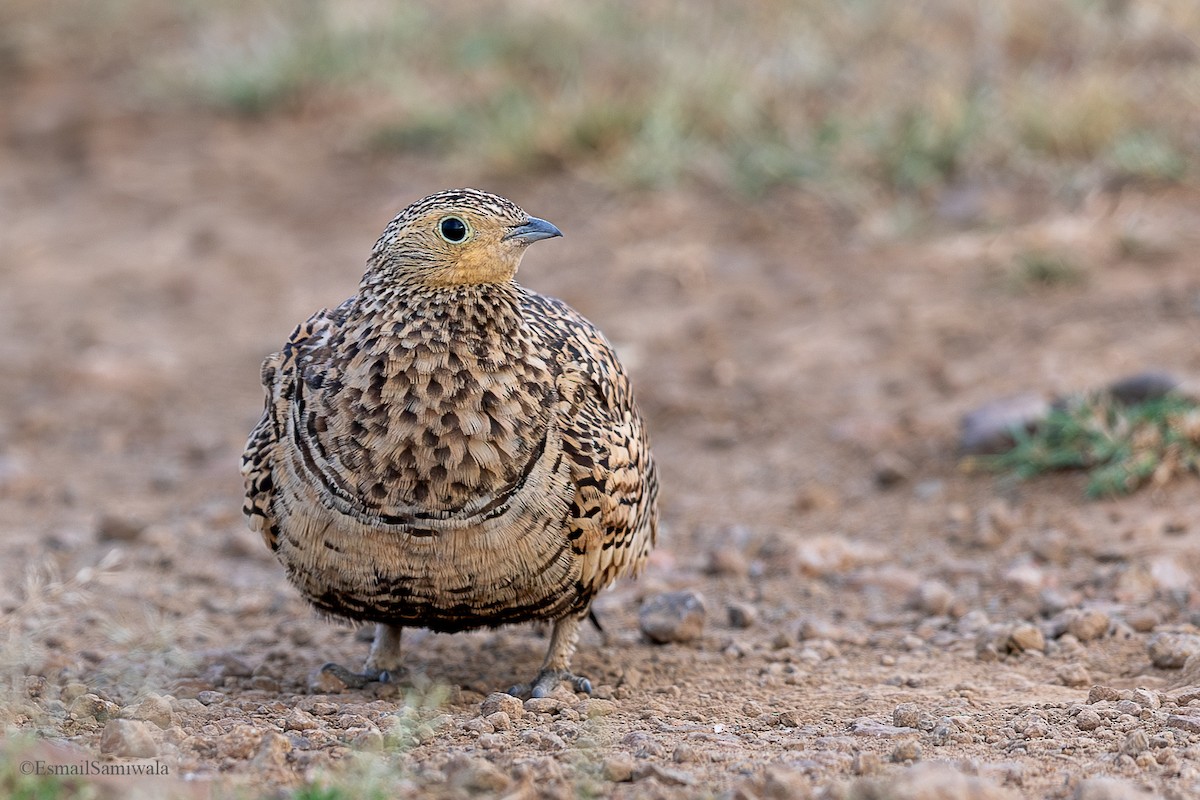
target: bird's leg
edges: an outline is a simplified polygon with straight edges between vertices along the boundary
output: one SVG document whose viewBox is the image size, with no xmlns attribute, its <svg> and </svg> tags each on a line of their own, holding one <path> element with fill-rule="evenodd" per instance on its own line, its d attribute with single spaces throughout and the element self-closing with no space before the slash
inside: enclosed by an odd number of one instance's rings
<svg viewBox="0 0 1200 800">
<path fill-rule="evenodd" d="M 540 671 L 532 683 L 514 686 L 509 690 L 509 694 L 518 695 L 528 694 L 533 697 L 546 697 L 562 682 L 568 682 L 576 692 L 592 693 L 592 684 L 587 678 L 573 674 L 569 668 L 571 658 L 575 650 L 582 622 L 589 616 L 586 608 L 582 613 L 562 618 L 555 621 L 548 650 Z"/>
<path fill-rule="evenodd" d="M 357 689 L 376 681 L 383 683 L 390 682 L 395 674 L 401 672 L 401 641 L 402 627 L 377 622 L 375 636 L 362 672 L 356 673 L 341 665 L 331 662 L 324 665 L 321 671 L 330 673 L 344 682 L 348 687 Z"/>
</svg>

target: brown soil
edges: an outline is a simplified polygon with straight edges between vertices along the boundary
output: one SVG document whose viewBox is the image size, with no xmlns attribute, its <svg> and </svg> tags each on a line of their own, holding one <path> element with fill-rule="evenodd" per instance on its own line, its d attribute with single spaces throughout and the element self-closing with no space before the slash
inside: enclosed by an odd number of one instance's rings
<svg viewBox="0 0 1200 800">
<path fill-rule="evenodd" d="M 346 144 L 333 114 L 290 115 L 257 122 L 128 109 L 75 75 L 33 73 L 3 85 L 0 151 L 0 601 L 5 611 L 4 665 L 15 689 L 0 710 L 8 727 L 66 742 L 45 757 L 64 764 L 98 751 L 108 716 L 143 716 L 169 779 L 117 785 L 194 795 L 225 787 L 296 787 L 307 780 L 344 781 L 455 796 L 796 796 L 815 791 L 961 796 L 1096 796 L 1101 776 L 1179 798 L 1200 791 L 1200 671 L 1177 668 L 1195 650 L 1198 486 L 1190 477 L 1118 501 L 1086 502 L 1078 474 L 1021 483 L 961 471 L 955 443 L 962 413 L 1006 393 L 1087 389 L 1148 367 L 1200 374 L 1200 196 L 1187 189 L 1098 192 L 1069 205 L 1000 188 L 987 193 L 998 224 L 962 232 L 934 226 L 915 239 L 887 235 L 887 214 L 863 220 L 796 192 L 749 204 L 701 190 L 622 195 L 565 175 L 522 181 L 448 172 L 427 161 L 374 157 Z M 661 466 L 663 532 L 647 575 L 609 590 L 596 605 L 607 635 L 587 630 L 574 665 L 598 686 L 595 699 L 565 694 L 521 707 L 489 695 L 533 674 L 545 646 L 544 632 L 522 627 L 453 636 L 409 633 L 410 679 L 400 686 L 322 694 L 309 677 L 327 659 L 354 665 L 367 648 L 355 632 L 313 617 L 242 517 L 238 455 L 261 406 L 258 365 L 300 319 L 353 293 L 368 248 L 396 209 L 431 191 L 463 183 L 499 191 L 567 233 L 530 251 L 521 280 L 580 309 L 611 336 L 631 368 Z M 639 635 L 637 613 L 643 597 L 677 588 L 698 590 L 708 607 L 705 634 L 693 643 L 653 646 Z M 1022 284 L 1013 276 L 1013 254 L 1034 247 L 1070 253 L 1085 280 L 1056 288 Z"/>
</svg>

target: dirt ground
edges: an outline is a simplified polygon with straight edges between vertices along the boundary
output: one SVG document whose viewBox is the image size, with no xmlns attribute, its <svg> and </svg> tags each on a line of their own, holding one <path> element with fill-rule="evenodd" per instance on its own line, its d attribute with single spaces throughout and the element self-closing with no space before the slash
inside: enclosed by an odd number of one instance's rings
<svg viewBox="0 0 1200 800">
<path fill-rule="evenodd" d="M 356 798 L 374 786 L 385 794 L 658 797 L 925 796 L 1184 797 L 1200 795 L 1200 663 L 1195 578 L 1200 565 L 1200 490 L 1192 477 L 1115 501 L 1085 501 L 1079 474 L 1021 483 L 961 470 L 956 443 L 963 413 L 1022 390 L 1054 394 L 1095 387 L 1148 367 L 1200 376 L 1200 194 L 1193 188 L 1127 188 L 1058 199 L 1008 186 L 980 189 L 991 223 L 962 230 L 936 218 L 920 236 L 894 236 L 888 214 L 857 216 L 796 191 L 749 203 L 714 192 L 617 193 L 564 174 L 521 181 L 446 171 L 427 160 L 375 156 L 346 146 L 334 114 L 253 120 L 131 110 L 78 76 L 36 73 L 0 86 L 0 590 L 8 757 L 69 764 L 131 748 L 168 767 L 167 778 L 95 779 L 102 795 L 284 794 L 314 780 Z M 532 249 L 519 276 L 530 287 L 565 299 L 606 330 L 630 366 L 661 468 L 663 533 L 647 575 L 608 590 L 595 607 L 607 633 L 586 630 L 574 665 L 598 687 L 592 699 L 565 693 L 525 704 L 493 694 L 534 672 L 546 635 L 527 626 L 452 636 L 410 632 L 406 685 L 334 693 L 310 677 L 327 660 L 358 663 L 367 647 L 357 632 L 316 619 L 285 581 L 282 569 L 242 521 L 238 456 L 261 407 L 258 365 L 302 318 L 353 293 L 370 245 L 396 210 L 428 192 L 465 183 L 497 191 L 562 228 L 566 237 Z M 687 644 L 651 645 L 638 632 L 638 608 L 646 596 L 687 588 L 702 594 L 707 611 L 703 636 Z M 1083 279 L 1061 286 L 1024 285 L 1013 270 L 1014 254 L 1033 247 L 1071 253 Z"/>
</svg>

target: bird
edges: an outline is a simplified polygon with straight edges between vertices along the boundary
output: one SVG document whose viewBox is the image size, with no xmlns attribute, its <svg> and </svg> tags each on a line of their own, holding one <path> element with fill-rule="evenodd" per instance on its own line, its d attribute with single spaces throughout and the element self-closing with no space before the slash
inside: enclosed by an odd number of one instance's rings
<svg viewBox="0 0 1200 800">
<path fill-rule="evenodd" d="M 401 631 L 411 627 L 449 633 L 533 621 L 552 624 L 547 653 L 533 680 L 513 686 L 509 693 L 542 698 L 563 684 L 590 695 L 592 681 L 570 670 L 580 631 L 597 594 L 619 577 L 638 575 L 656 542 L 659 524 L 657 468 L 627 373 L 602 331 L 565 303 L 521 286 L 514 278 L 528 245 L 563 235 L 557 227 L 496 194 L 467 188 L 438 192 L 411 204 L 391 220 L 370 253 L 356 294 L 331 310 L 323 308 L 295 328 L 280 351 L 267 356 L 260 372 L 266 400 L 261 418 L 250 434 L 241 462 L 247 520 L 285 568 L 287 578 L 321 616 L 375 625 L 375 637 L 360 673 L 332 662 L 322 667 L 355 688 L 396 679 L 406 670 L 401 655 Z"/>
</svg>

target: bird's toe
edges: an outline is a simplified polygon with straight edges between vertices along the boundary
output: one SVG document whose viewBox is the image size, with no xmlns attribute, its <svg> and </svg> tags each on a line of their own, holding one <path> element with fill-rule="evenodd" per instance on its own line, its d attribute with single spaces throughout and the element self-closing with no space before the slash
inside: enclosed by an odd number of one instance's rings
<svg viewBox="0 0 1200 800">
<path fill-rule="evenodd" d="M 328 662 L 321 667 L 321 672 L 333 675 L 349 688 L 360 689 L 374 682 L 388 683 L 392 680 L 391 672 L 367 669 L 362 672 L 355 672 L 336 662 Z"/>
</svg>

